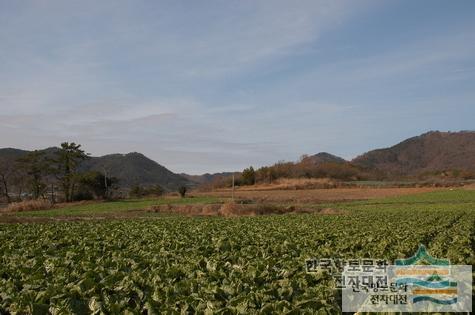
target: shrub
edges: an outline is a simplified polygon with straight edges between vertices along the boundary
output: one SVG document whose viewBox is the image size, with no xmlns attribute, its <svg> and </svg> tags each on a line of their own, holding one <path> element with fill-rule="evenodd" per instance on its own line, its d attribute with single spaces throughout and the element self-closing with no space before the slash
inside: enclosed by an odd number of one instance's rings
<svg viewBox="0 0 475 315">
<path fill-rule="evenodd" d="M 149 196 L 156 196 L 158 197 L 164 194 L 165 190 L 159 185 L 158 184 L 156 185 L 147 187 L 143 187 L 139 185 L 133 186 L 129 192 L 129 196 L 131 197 L 138 198 Z"/>
<path fill-rule="evenodd" d="M 85 190 L 81 190 L 74 194 L 74 195 L 72 198 L 73 201 L 93 200 L 94 199 L 94 195 L 89 191 Z"/>
<path fill-rule="evenodd" d="M 187 191 L 187 187 L 186 186 L 182 186 L 180 187 L 179 187 L 178 191 L 180 195 L 182 198 L 185 197 Z"/>
</svg>

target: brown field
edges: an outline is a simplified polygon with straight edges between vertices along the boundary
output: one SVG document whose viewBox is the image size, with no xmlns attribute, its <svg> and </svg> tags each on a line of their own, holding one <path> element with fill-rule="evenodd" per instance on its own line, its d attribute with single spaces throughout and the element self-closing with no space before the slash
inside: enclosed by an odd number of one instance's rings
<svg viewBox="0 0 475 315">
<path fill-rule="evenodd" d="M 237 189 L 234 194 L 236 199 L 247 200 L 251 200 L 255 202 L 285 202 L 314 203 L 340 201 L 363 200 L 421 193 L 444 189 L 445 188 L 422 187 L 424 188 L 346 188 L 324 189 L 290 190 L 261 190 Z M 197 192 L 192 194 L 198 196 L 212 196 L 226 198 L 231 197 L 231 190 L 222 190 L 211 192 Z"/>
</svg>

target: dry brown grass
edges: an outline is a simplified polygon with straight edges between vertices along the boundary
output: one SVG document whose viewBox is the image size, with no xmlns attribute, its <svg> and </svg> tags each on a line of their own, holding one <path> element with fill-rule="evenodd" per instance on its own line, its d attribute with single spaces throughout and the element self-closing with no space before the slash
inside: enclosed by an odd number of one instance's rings
<svg viewBox="0 0 475 315">
<path fill-rule="evenodd" d="M 2 210 L 5 212 L 20 212 L 27 211 L 44 210 L 51 209 L 53 206 L 50 201 L 46 200 L 39 199 L 37 200 L 30 200 L 12 203 L 8 205 L 5 209 Z"/>
<path fill-rule="evenodd" d="M 338 201 L 362 200 L 389 197 L 427 192 L 437 190 L 443 190 L 448 188 L 442 188 L 425 187 L 421 188 L 346 188 L 324 189 L 287 190 L 249 190 L 237 189 L 234 194 L 236 199 L 251 200 L 257 203 L 294 203 L 318 203 Z M 197 192 L 192 194 L 198 196 L 211 196 L 225 198 L 231 197 L 231 190 L 220 191 L 201 193 Z"/>
<path fill-rule="evenodd" d="M 271 184 L 259 184 L 251 186 L 246 186 L 240 187 L 240 190 L 246 191 L 249 190 L 258 190 L 262 191 L 267 190 L 292 190 L 315 189 L 325 189 L 336 188 L 342 186 L 342 183 L 336 181 L 331 179 L 325 178 L 313 178 L 309 179 L 305 178 L 282 178 L 277 180 Z"/>
<path fill-rule="evenodd" d="M 463 189 L 470 190 L 475 190 L 475 183 L 470 183 L 472 184 L 468 184 L 463 187 Z"/>
<path fill-rule="evenodd" d="M 193 216 L 221 216 L 226 217 L 249 216 L 254 216 L 274 214 L 297 213 L 312 212 L 313 210 L 293 206 L 289 206 L 269 204 L 241 204 L 230 202 L 229 203 L 219 204 L 197 205 L 163 205 L 153 206 L 148 210 L 154 212 L 172 214 L 179 214 Z"/>
</svg>

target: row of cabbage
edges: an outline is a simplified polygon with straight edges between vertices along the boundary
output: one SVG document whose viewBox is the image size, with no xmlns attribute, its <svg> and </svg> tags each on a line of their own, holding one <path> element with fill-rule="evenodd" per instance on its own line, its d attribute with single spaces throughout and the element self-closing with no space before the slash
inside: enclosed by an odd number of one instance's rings
<svg viewBox="0 0 475 315">
<path fill-rule="evenodd" d="M 51 313 L 56 314 L 81 313 L 205 313 L 238 314 L 261 313 L 309 313 L 334 314 L 339 312 L 340 302 L 332 277 L 323 273 L 310 274 L 305 271 L 305 261 L 309 258 L 383 258 L 391 260 L 411 256 L 421 243 L 426 244 L 434 255 L 448 256 L 458 263 L 473 263 L 474 217 L 471 211 L 357 211 L 344 215 L 291 215 L 244 218 L 200 218 L 168 217 L 127 221 L 0 225 L 0 313 Z"/>
</svg>

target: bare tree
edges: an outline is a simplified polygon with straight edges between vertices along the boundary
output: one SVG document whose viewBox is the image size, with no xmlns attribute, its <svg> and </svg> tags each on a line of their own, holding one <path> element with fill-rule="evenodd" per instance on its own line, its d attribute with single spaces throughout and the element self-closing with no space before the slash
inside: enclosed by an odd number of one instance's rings
<svg viewBox="0 0 475 315">
<path fill-rule="evenodd" d="M 11 182 L 9 181 L 12 181 L 15 174 L 15 167 L 14 162 L 13 162 L 8 159 L 3 158 L 1 159 L 0 160 L 0 182 L 1 192 L 5 197 L 8 203 L 12 202 L 11 201 L 10 192 L 11 194 L 10 188 Z"/>
<path fill-rule="evenodd" d="M 24 171 L 29 181 L 34 199 L 38 199 L 39 197 L 44 195 L 44 190 L 46 189 L 45 178 L 51 171 L 49 161 L 45 157 L 45 153 L 42 151 L 35 150 L 18 159 L 19 167 Z"/>
</svg>

